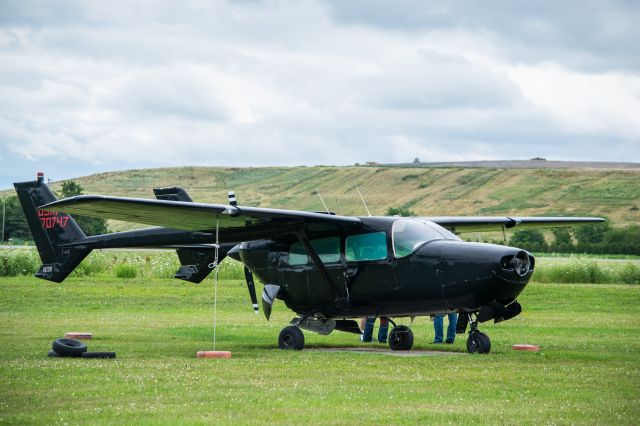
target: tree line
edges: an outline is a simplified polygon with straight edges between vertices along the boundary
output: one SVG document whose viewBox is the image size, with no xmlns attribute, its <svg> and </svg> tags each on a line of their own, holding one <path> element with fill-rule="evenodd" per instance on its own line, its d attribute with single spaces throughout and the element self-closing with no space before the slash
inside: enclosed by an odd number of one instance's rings
<svg viewBox="0 0 640 426">
<path fill-rule="evenodd" d="M 4 241 L 7 242 L 11 239 L 15 243 L 20 243 L 28 241 L 32 241 L 32 236 L 17 195 L 12 195 L 5 198 L 5 214 Z M 104 219 L 73 215 L 74 219 L 86 235 L 95 235 L 108 233 L 107 221 Z M 84 188 L 79 184 L 73 181 L 64 181 L 60 192 L 54 194 L 59 198 L 66 198 L 84 194 Z"/>
<path fill-rule="evenodd" d="M 585 225 L 572 228 L 556 228 L 552 229 L 553 241 L 548 242 L 541 231 L 532 229 L 515 230 L 509 241 L 510 245 L 518 247 L 534 252 L 580 253 L 605 254 L 640 255 L 640 226 L 636 225 L 615 228 L 607 222 L 597 225 Z"/>
</svg>

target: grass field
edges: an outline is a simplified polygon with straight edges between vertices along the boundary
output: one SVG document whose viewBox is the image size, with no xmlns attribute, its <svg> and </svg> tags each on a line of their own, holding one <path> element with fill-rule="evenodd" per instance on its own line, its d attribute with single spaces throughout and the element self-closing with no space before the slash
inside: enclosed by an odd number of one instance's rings
<svg viewBox="0 0 640 426">
<path fill-rule="evenodd" d="M 116 280 L 72 278 L 59 285 L 27 277 L 0 278 L 0 423 L 94 424 L 197 423 L 245 424 L 250 423 L 309 424 L 405 424 L 409 423 L 638 424 L 640 413 L 640 285 L 530 284 L 521 298 L 524 314 L 504 323 L 480 327 L 492 337 L 491 355 L 466 355 L 464 337 L 451 346 L 432 345 L 433 332 L 429 319 L 418 318 L 413 325 L 417 349 L 458 352 L 440 356 L 396 357 L 383 354 L 318 351 L 314 348 L 347 346 L 360 347 L 357 336 L 340 333 L 324 336 L 306 333 L 307 349 L 299 353 L 276 350 L 277 334 L 293 315 L 278 301 L 270 323 L 252 313 L 243 280 L 222 280 L 219 287 L 217 348 L 234 352 L 231 360 L 194 359 L 195 352 L 212 348 L 212 279 L 198 286 L 173 280 L 155 279 Z M 119 358 L 112 360 L 46 358 L 52 340 L 69 331 L 91 331 L 96 338 L 88 343 L 90 350 L 114 350 Z M 509 346 L 515 343 L 533 343 L 543 347 L 540 353 L 514 352 Z"/>
</svg>

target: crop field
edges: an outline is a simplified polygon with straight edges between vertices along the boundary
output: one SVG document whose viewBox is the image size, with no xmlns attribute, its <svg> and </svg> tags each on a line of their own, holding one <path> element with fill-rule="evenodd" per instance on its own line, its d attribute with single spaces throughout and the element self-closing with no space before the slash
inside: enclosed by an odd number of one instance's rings
<svg viewBox="0 0 640 426">
<path fill-rule="evenodd" d="M 213 328 L 213 279 L 198 285 L 173 280 L 139 276 L 129 279 L 75 275 L 60 285 L 25 276 L 0 278 L 0 424 L 94 424 L 197 423 L 236 424 L 259 423 L 298 424 L 484 424 L 488 423 L 557 424 L 639 424 L 640 413 L 640 285 L 531 283 L 520 298 L 524 312 L 506 323 L 481 325 L 493 340 L 491 355 L 467 355 L 462 335 L 452 346 L 432 345 L 433 329 L 429 318 L 417 318 L 412 325 L 416 339 L 414 349 L 433 350 L 437 355 L 402 357 L 379 353 L 322 350 L 329 348 L 386 347 L 360 343 L 356 335 L 335 332 L 327 337 L 305 332 L 307 347 L 300 353 L 276 349 L 278 332 L 294 315 L 278 300 L 270 322 L 253 314 L 243 280 L 225 278 L 219 281 L 216 349 L 233 351 L 232 360 L 195 359 L 195 351 L 212 349 Z M 115 361 L 46 357 L 52 341 L 69 331 L 93 332 L 89 350 L 118 352 Z M 530 343 L 542 346 L 539 353 L 512 351 L 513 343 Z"/>
</svg>

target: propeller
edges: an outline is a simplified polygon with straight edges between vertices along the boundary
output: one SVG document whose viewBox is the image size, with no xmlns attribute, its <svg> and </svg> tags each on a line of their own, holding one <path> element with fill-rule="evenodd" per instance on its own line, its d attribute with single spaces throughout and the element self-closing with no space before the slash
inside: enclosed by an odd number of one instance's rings
<svg viewBox="0 0 640 426">
<path fill-rule="evenodd" d="M 273 304 L 281 287 L 277 285 L 271 284 L 265 284 L 263 289 L 262 298 L 262 302 L 263 312 L 267 320 L 269 320 L 271 313 Z"/>
<path fill-rule="evenodd" d="M 249 269 L 244 265 L 244 272 L 247 285 L 252 304 L 255 314 L 258 314 L 259 309 L 258 306 L 253 275 Z"/>
</svg>

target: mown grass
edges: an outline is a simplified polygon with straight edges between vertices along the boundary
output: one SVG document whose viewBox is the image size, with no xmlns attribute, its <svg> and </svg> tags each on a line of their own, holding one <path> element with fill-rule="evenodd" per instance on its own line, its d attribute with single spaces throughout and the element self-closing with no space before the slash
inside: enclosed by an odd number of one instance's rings
<svg viewBox="0 0 640 426">
<path fill-rule="evenodd" d="M 637 424 L 640 418 L 640 286 L 617 285 L 530 284 L 521 297 L 524 313 L 508 322 L 481 326 L 492 338 L 492 353 L 486 356 L 466 354 L 462 337 L 452 346 L 430 345 L 434 333 L 429 319 L 417 318 L 413 325 L 417 348 L 460 353 L 456 355 L 399 358 L 380 354 L 341 352 L 317 352 L 313 348 L 360 346 L 357 336 L 341 333 L 321 336 L 306 332 L 307 350 L 298 353 L 276 350 L 277 334 L 293 315 L 278 301 L 270 323 L 252 313 L 243 280 L 221 280 L 218 287 L 217 348 L 234 352 L 231 360 L 194 359 L 195 352 L 212 348 L 213 291 L 211 278 L 199 286 L 168 279 L 135 278 L 126 280 L 73 277 L 59 285 L 29 277 L 0 278 L 0 423 L 108 424 L 193 423 L 239 424 L 256 423 L 302 424 L 493 424 L 497 423 L 550 424 Z M 45 357 L 52 340 L 69 331 L 90 331 L 96 337 L 88 343 L 91 350 L 115 350 L 119 357 L 114 360 L 57 359 Z M 514 352 L 509 346 L 515 343 L 532 343 L 542 346 L 539 353 Z"/>
</svg>

